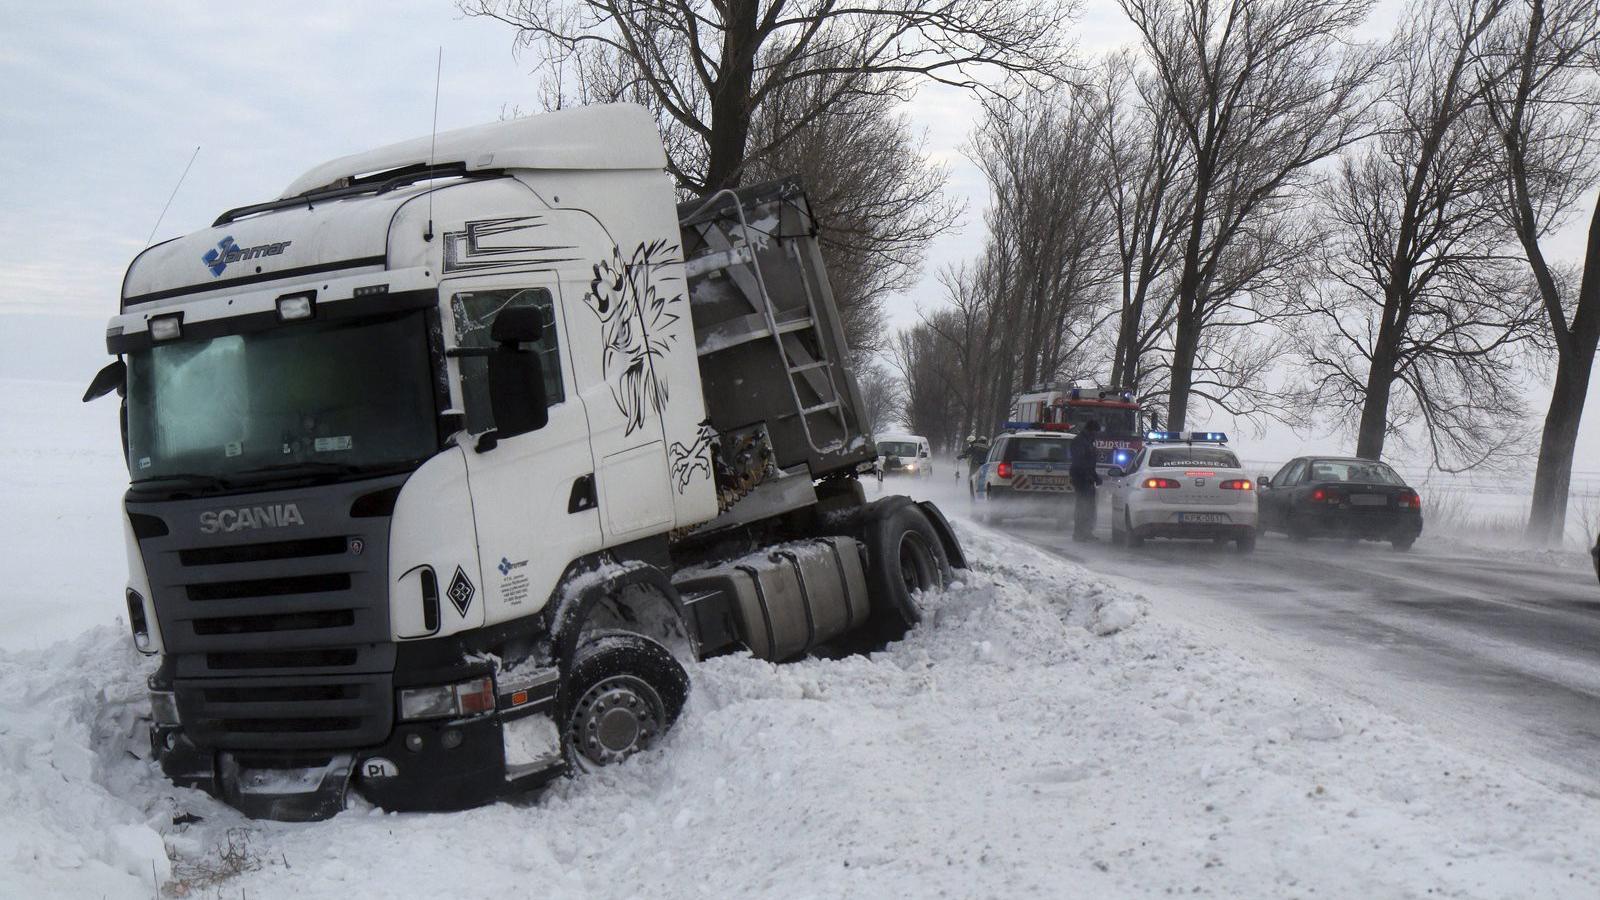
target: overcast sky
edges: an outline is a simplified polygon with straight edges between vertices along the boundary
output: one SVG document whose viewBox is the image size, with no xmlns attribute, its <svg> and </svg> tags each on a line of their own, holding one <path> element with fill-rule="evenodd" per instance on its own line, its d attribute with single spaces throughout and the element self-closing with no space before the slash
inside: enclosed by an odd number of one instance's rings
<svg viewBox="0 0 1600 900">
<path fill-rule="evenodd" d="M 496 22 L 461 18 L 448 0 L 350 0 L 224 5 L 157 1 L 37 3 L 0 0 L 0 164 L 0 377 L 84 377 L 102 362 L 101 323 L 115 311 L 122 272 L 147 239 L 195 147 L 201 152 L 153 237 L 157 241 L 207 226 L 224 209 L 275 197 L 298 174 L 323 160 L 428 133 L 433 112 L 435 54 L 444 51 L 438 125 L 443 130 L 495 120 L 507 108 L 537 109 L 534 57 L 513 58 L 511 29 Z M 929 152 L 950 167 L 949 194 L 968 203 L 961 226 L 935 244 L 921 285 L 890 303 L 891 324 L 900 328 L 942 301 L 933 277 L 937 267 L 969 255 L 981 239 L 985 187 L 960 150 L 977 113 L 973 100 L 955 90 L 927 89 L 907 108 L 916 126 L 926 130 Z M 1110 0 L 1088 0 L 1077 33 L 1085 51 L 1108 49 L 1134 37 Z M 1275 429 L 1268 441 L 1272 455 L 1284 455 L 1314 440 Z M 1385 32 L 1398 3 L 1386 1 L 1368 31 Z M 1571 230 L 1556 252 L 1578 246 Z"/>
</svg>

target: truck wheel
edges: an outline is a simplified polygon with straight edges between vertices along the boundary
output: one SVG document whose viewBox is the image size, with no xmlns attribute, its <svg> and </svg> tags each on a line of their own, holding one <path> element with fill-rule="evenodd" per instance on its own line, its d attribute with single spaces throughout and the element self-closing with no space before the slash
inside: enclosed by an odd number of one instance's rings
<svg viewBox="0 0 1600 900">
<path fill-rule="evenodd" d="M 864 536 L 868 559 L 867 581 L 873 604 L 870 626 L 875 637 L 886 642 L 899 639 L 923 618 L 913 593 L 944 586 L 951 579 L 948 558 L 938 534 L 921 510 L 913 504 L 905 503 L 868 523 Z"/>
<path fill-rule="evenodd" d="M 624 632 L 601 632 L 581 645 L 575 653 L 568 684 L 569 708 L 564 726 L 568 761 L 581 772 L 616 763 L 652 746 L 672 726 L 686 702 L 689 684 L 687 673 L 663 644 L 641 635 Z"/>
</svg>

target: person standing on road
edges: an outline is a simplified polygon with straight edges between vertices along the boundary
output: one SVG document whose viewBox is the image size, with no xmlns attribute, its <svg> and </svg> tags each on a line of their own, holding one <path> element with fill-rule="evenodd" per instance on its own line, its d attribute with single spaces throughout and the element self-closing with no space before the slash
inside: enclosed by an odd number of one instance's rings
<svg viewBox="0 0 1600 900">
<path fill-rule="evenodd" d="M 1097 420 L 1089 420 L 1071 442 L 1070 453 L 1069 477 L 1074 493 L 1074 541 L 1093 541 L 1096 518 L 1096 489 L 1101 480 L 1097 468 L 1097 455 L 1094 438 L 1101 429 Z"/>
<path fill-rule="evenodd" d="M 957 461 L 964 460 L 969 461 L 968 470 L 969 479 L 985 461 L 989 452 L 989 445 L 987 440 L 974 432 L 968 435 L 966 449 L 957 457 Z M 959 468 L 956 475 L 959 479 Z"/>
</svg>

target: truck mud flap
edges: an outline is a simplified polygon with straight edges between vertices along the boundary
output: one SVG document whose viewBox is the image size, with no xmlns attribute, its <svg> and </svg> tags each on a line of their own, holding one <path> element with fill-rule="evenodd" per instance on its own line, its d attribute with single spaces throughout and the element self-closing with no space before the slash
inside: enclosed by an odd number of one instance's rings
<svg viewBox="0 0 1600 900">
<path fill-rule="evenodd" d="M 343 811 L 352 773 L 354 753 L 339 753 L 320 759 L 309 759 L 298 765 L 286 760 L 259 760 L 223 751 L 218 757 L 218 788 L 222 799 L 251 818 L 298 822 L 323 820 Z"/>
<path fill-rule="evenodd" d="M 929 500 L 916 503 L 929 520 L 938 534 L 952 569 L 964 569 L 968 568 L 962 549 L 949 522 L 935 504 Z"/>
</svg>

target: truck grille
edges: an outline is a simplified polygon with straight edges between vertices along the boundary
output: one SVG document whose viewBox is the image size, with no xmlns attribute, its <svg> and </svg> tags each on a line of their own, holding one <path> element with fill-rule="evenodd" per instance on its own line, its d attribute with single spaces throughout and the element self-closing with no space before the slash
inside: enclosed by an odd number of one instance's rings
<svg viewBox="0 0 1600 900">
<path fill-rule="evenodd" d="M 346 749 L 382 743 L 392 729 L 394 645 L 390 642 L 387 583 L 389 517 L 372 515 L 364 499 L 380 491 L 392 498 L 404 475 L 355 483 L 317 486 L 259 495 L 128 503 L 129 512 L 162 520 L 167 530 L 147 529 L 139 540 L 167 655 L 171 658 L 177 702 L 186 733 L 198 746 L 232 750 L 291 750 Z M 304 526 L 208 534 L 200 531 L 200 513 L 219 509 L 295 503 Z"/>
</svg>

